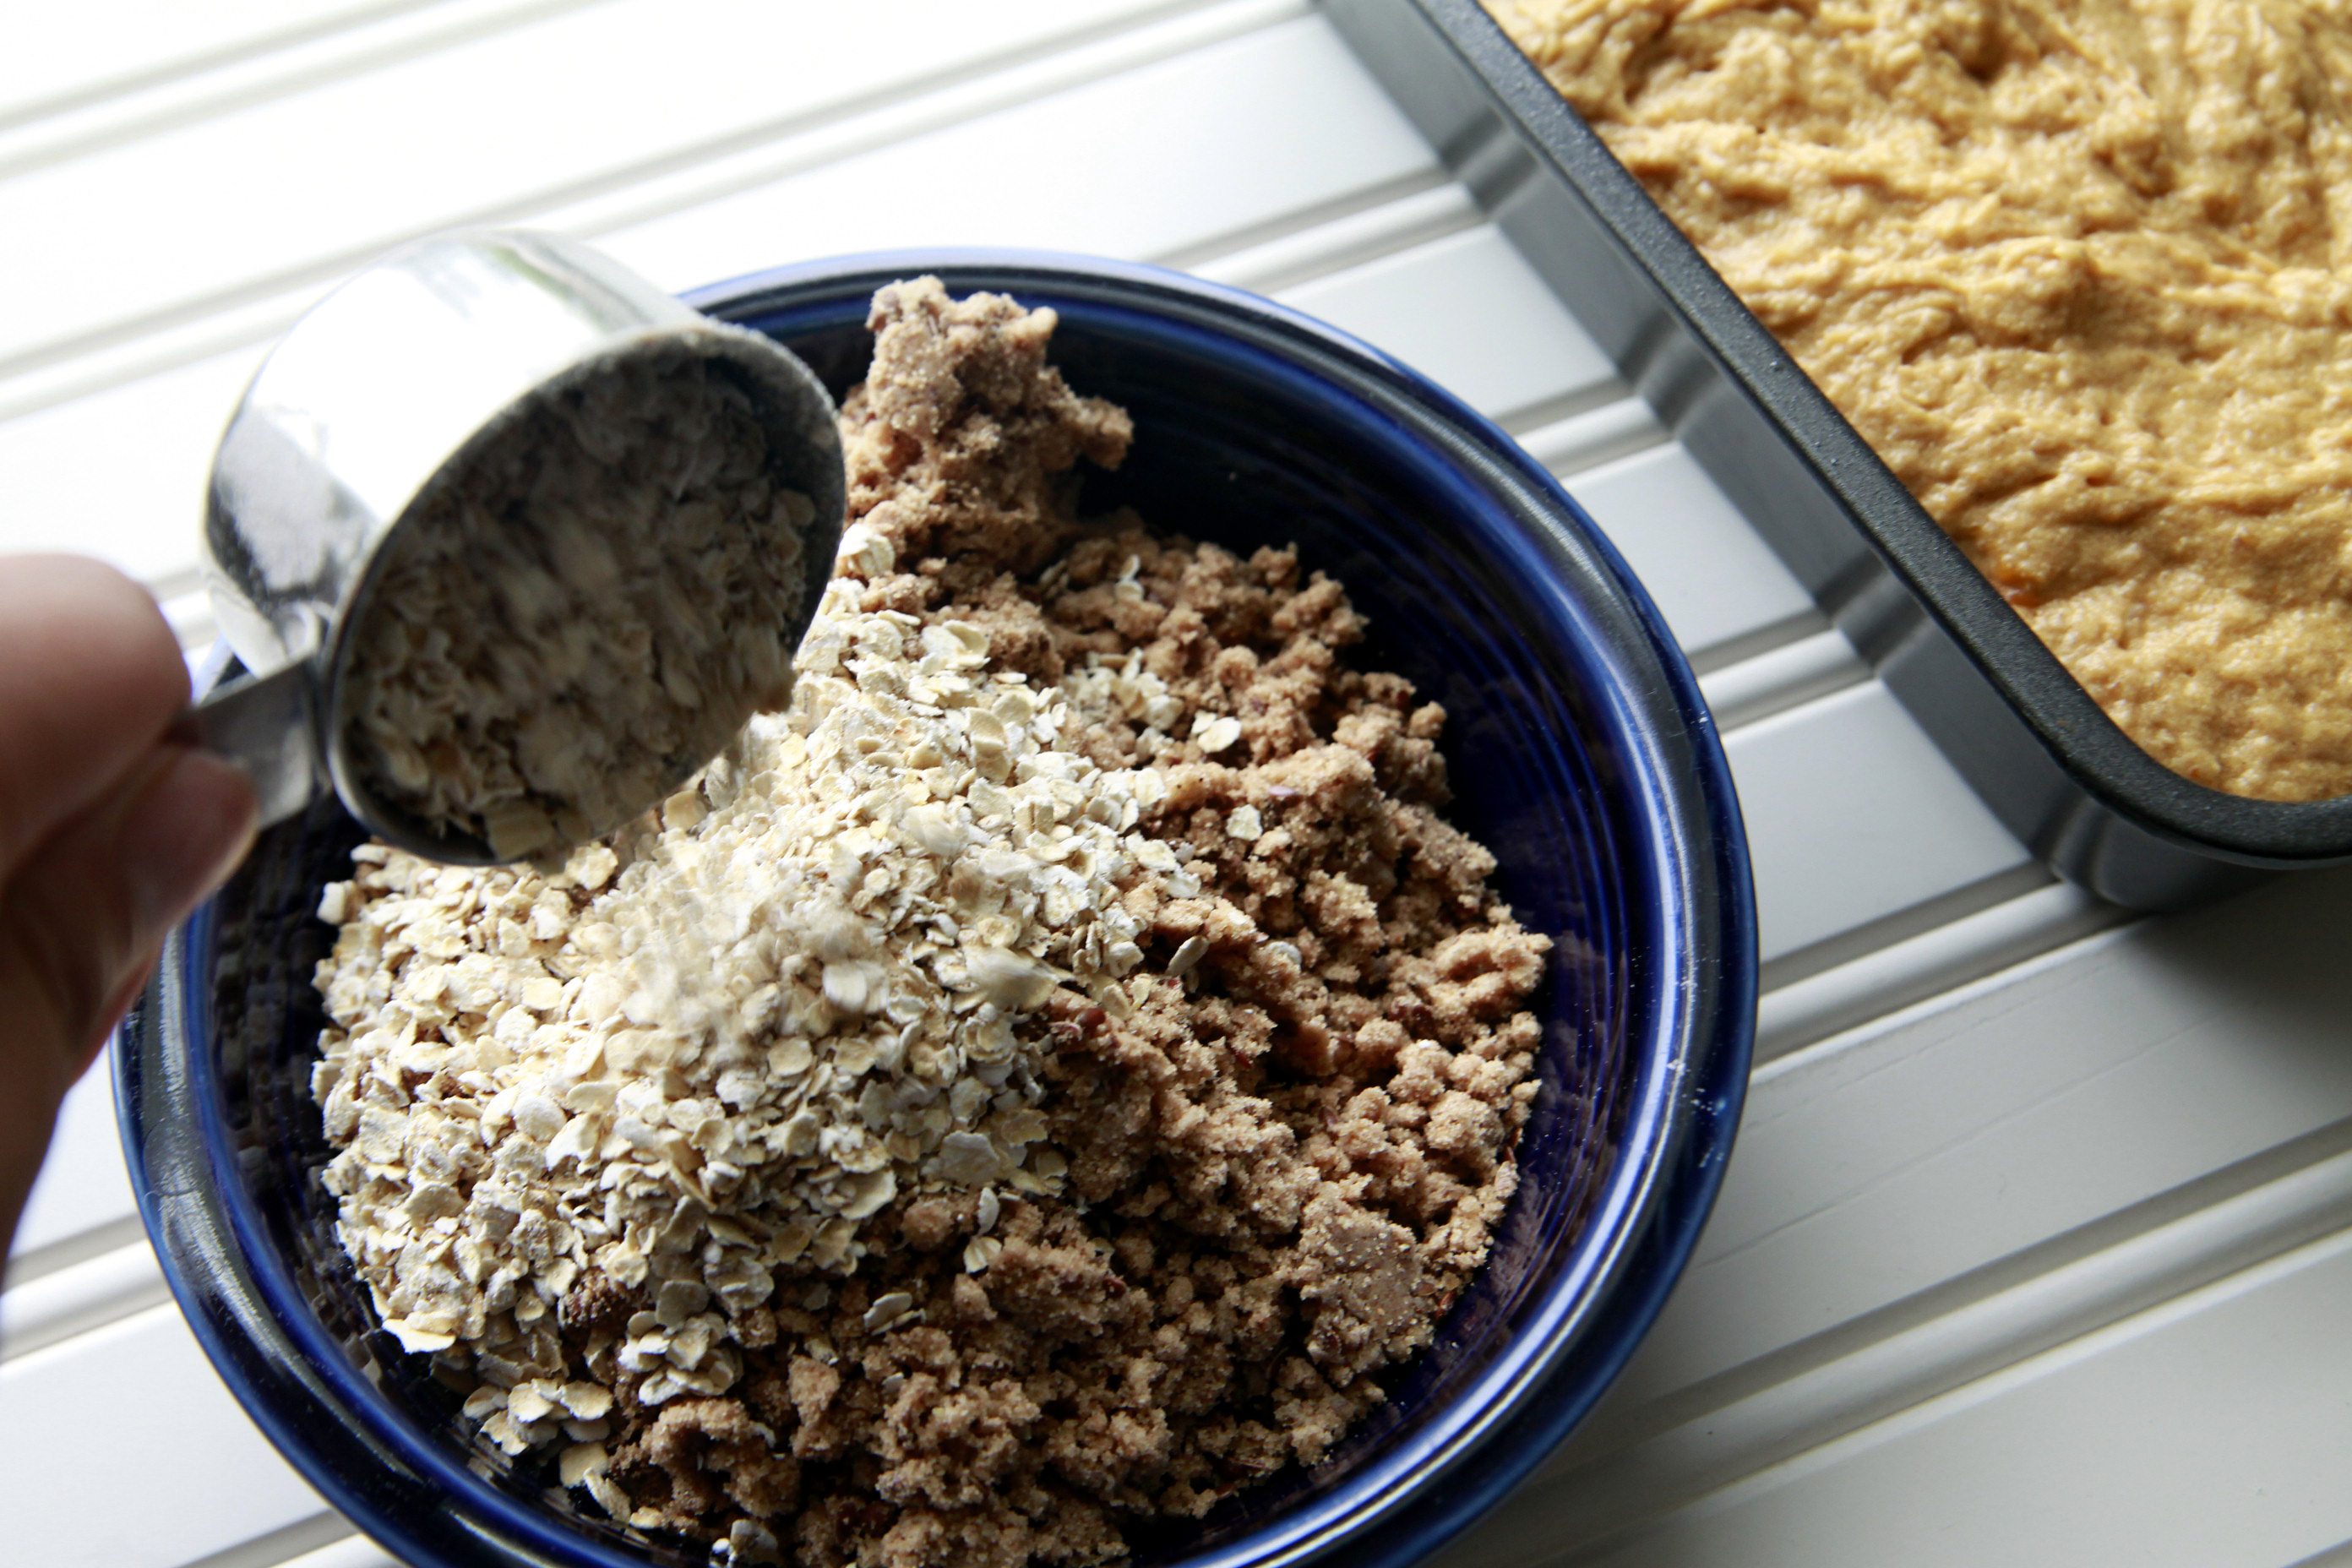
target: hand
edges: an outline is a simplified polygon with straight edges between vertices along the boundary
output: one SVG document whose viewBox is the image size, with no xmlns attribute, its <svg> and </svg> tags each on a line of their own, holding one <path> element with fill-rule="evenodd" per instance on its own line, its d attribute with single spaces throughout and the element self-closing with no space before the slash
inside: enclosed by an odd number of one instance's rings
<svg viewBox="0 0 2352 1568">
<path fill-rule="evenodd" d="M 173 635 L 147 593 L 109 567 L 77 556 L 0 556 L 0 1258 L 37 1173 L 62 1096 L 89 1065 L 153 965 L 164 937 L 240 860 L 254 834 L 254 793 L 241 771 L 188 742 L 178 723 L 189 700 L 185 668 Z"/>
</svg>

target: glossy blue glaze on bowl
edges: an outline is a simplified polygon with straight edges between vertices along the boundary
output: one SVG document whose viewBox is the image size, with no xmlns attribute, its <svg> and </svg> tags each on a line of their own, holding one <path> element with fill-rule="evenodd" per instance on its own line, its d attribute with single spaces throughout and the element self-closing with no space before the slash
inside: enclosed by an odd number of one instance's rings
<svg viewBox="0 0 2352 1568">
<path fill-rule="evenodd" d="M 1447 709 L 1455 819 L 1497 854 L 1499 885 L 1523 921 L 1558 943 L 1543 991 L 1542 1091 L 1520 1150 L 1522 1178 L 1485 1271 L 1381 1406 L 1324 1462 L 1236 1496 L 1202 1521 L 1130 1528 L 1137 1561 L 1244 1568 L 1336 1556 L 1376 1566 L 1415 1562 L 1496 1501 L 1582 1416 L 1622 1366 L 1685 1262 L 1719 1184 L 1743 1093 L 1753 1031 L 1756 951 L 1746 849 L 1727 768 L 1691 673 L 1622 562 L 1556 484 L 1494 426 L 1428 382 L 1339 333 L 1255 298 L 1144 267 L 1027 254 L 933 252 L 806 264 L 703 291 L 692 302 L 790 344 L 840 394 L 864 373 L 866 300 L 881 282 L 926 271 L 1059 311 L 1053 356 L 1076 388 L 1128 405 L 1139 430 L 1129 460 L 1088 480 L 1089 510 L 1132 503 L 1155 527 L 1232 546 L 1297 542 L 1306 564 L 1339 577 L 1373 627 L 1358 666 L 1401 671 Z M 236 880 L 174 937 L 116 1053 L 126 1142 L 149 1230 L 202 1344 L 257 1422 L 332 1504 L 416 1565 L 688 1563 L 700 1553 L 631 1542 L 547 1480 L 468 1443 L 452 1395 L 378 1330 L 332 1235 L 332 1206 L 315 1177 L 328 1154 L 306 1084 L 322 1016 L 309 975 L 331 937 L 313 913 L 321 884 L 345 875 L 357 829 L 331 802 L 267 835 Z"/>
</svg>

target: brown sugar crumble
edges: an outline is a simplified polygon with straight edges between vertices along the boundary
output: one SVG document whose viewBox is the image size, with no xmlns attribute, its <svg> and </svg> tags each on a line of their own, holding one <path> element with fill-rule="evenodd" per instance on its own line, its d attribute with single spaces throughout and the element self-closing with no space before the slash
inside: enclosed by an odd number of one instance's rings
<svg viewBox="0 0 2352 1568">
<path fill-rule="evenodd" d="M 1380 1378 L 1417 1353 L 1484 1261 L 1535 1091 L 1533 992 L 1550 948 L 1493 896 L 1493 856 L 1444 820 L 1443 712 L 1402 679 L 1341 661 L 1363 628 L 1340 586 L 1272 548 L 1249 557 L 1076 514 L 1076 465 L 1120 461 L 1130 432 L 1120 410 L 1072 394 L 1045 359 L 1055 317 L 918 279 L 876 296 L 874 370 L 844 408 L 852 521 L 787 714 L 757 720 L 698 788 L 563 868 L 450 871 L 370 846 L 320 906 L 341 937 L 319 975 L 331 1018 L 315 1085 L 333 1142 L 342 1237 L 387 1324 L 462 1384 L 485 1440 L 549 1466 L 627 1527 L 713 1543 L 721 1561 L 908 1567 L 1095 1563 L 1124 1555 L 1126 1521 L 1191 1515 L 1291 1464 L 1312 1464 L 1384 1396 Z M 659 984 L 680 952 L 711 978 L 704 990 Z M 754 861 L 782 867 L 748 893 L 733 879 Z"/>
</svg>

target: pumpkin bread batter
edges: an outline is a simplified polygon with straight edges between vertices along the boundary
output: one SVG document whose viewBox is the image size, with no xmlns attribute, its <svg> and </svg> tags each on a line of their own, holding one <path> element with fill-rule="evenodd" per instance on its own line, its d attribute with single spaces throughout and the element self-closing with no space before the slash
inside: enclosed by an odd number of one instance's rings
<svg viewBox="0 0 2352 1568">
<path fill-rule="evenodd" d="M 2248 797 L 2305 802 L 2352 792 L 2352 7 L 2278 0 L 1858 0 L 1726 5 L 1719 0 L 1487 0 L 1507 29 L 2115 721 L 2157 759 L 2192 780 Z"/>
</svg>

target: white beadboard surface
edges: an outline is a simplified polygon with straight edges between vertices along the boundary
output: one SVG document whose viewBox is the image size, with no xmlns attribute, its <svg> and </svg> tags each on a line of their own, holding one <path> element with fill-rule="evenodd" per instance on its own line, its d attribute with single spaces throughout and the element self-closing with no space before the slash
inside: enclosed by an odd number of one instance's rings
<svg viewBox="0 0 2352 1568">
<path fill-rule="evenodd" d="M 791 0 L 92 0 L 17 17 L 0 69 L 0 287 L 22 307 L 0 316 L 0 550 L 82 549 L 146 581 L 195 637 L 194 519 L 212 441 L 267 342 L 336 276 L 404 237 L 465 221 L 538 223 L 583 235 L 681 290 L 810 256 L 918 245 L 1010 244 L 1159 261 L 1276 295 L 1423 370 L 1501 424 L 1561 479 L 1635 567 L 1697 667 L 1726 735 L 1754 851 L 1767 983 L 1750 1106 L 1720 1205 L 1657 1327 L 1600 1410 L 1532 1481 L 1443 1557 L 1448 1564 L 1708 1568 L 2295 1563 L 2352 1555 L 2352 872 L 2305 875 L 2184 916 L 2133 921 L 2051 879 L 1986 811 L 1729 503 L 1636 397 L 1305 0 L 901 0 L 863 7 Z M 167 1297 L 137 1223 L 102 1074 L 71 1094 L 0 1294 L 0 1464 L 16 1507 L 0 1559 L 73 1568 L 394 1568 L 280 1461 L 215 1379 Z"/>
<path fill-rule="evenodd" d="M 1646 584 L 1675 637 L 1695 658 L 1815 614 L 1802 587 L 1678 443 L 1610 461 L 1577 476 L 1570 490 Z"/>
<path fill-rule="evenodd" d="M 378 0 L 343 0 L 340 3 L 289 4 L 287 0 L 209 0 L 200 7 L 172 0 L 103 0 L 100 3 L 61 6 L 0 56 L 0 128 L 48 130 L 77 114 L 117 112 L 160 89 L 178 88 L 237 64 L 285 55 L 299 40 L 365 33 L 370 23 L 424 8 Z"/>
</svg>

